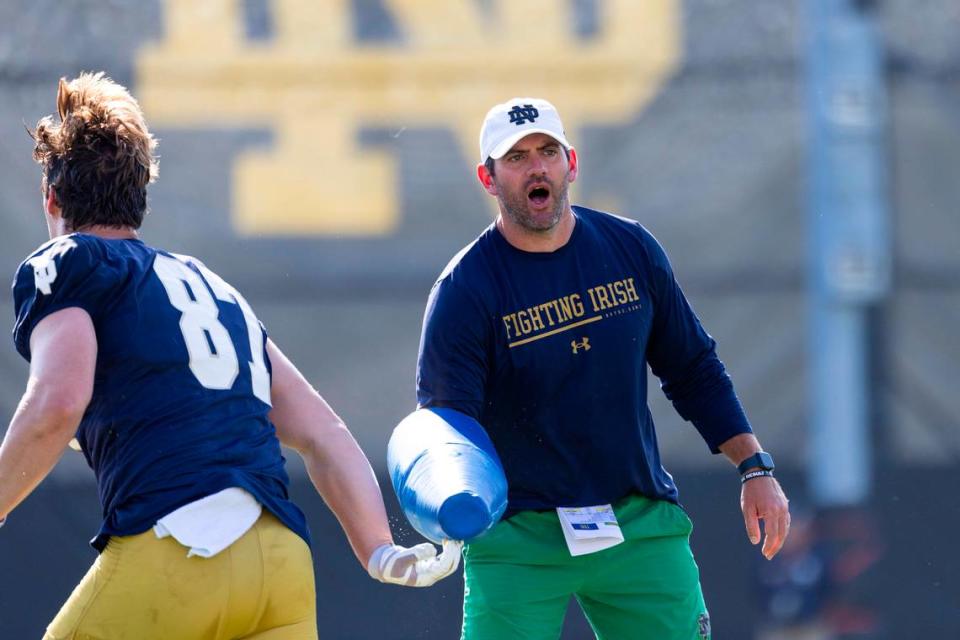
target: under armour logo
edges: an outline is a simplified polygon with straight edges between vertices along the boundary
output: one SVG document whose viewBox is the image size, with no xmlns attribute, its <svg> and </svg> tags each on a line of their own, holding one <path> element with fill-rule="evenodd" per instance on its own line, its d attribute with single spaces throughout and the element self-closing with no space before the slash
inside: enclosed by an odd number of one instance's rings
<svg viewBox="0 0 960 640">
<path fill-rule="evenodd" d="M 533 105 L 527 104 L 525 105 L 515 105 L 508 113 L 510 117 L 510 122 L 518 126 L 519 126 L 527 122 L 533 123 L 539 116 L 538 110 Z"/>
<path fill-rule="evenodd" d="M 587 351 L 591 349 L 588 338 L 584 337 L 580 343 L 575 340 L 571 341 L 572 352 L 575 354 L 578 354 L 580 350 Z"/>
</svg>

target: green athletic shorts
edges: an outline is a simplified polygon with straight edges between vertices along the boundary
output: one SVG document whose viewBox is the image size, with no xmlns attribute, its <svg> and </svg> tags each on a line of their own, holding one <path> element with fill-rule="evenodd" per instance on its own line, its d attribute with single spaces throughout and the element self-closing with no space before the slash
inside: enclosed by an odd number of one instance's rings
<svg viewBox="0 0 960 640">
<path fill-rule="evenodd" d="M 688 543 L 692 525 L 684 510 L 672 503 L 631 495 L 613 505 L 625 539 L 623 543 L 595 553 L 574 557 L 569 554 L 556 511 L 524 511 L 498 524 L 489 532 L 464 548 L 465 588 L 462 640 L 555 640 L 560 637 L 570 596 L 575 596 L 599 640 L 709 640 L 710 623 L 699 582 L 699 571 Z"/>
</svg>

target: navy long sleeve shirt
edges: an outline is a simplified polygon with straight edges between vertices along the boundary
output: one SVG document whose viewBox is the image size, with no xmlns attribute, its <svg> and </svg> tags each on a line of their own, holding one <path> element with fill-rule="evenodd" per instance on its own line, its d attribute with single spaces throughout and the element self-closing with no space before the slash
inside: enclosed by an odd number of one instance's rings
<svg viewBox="0 0 960 640">
<path fill-rule="evenodd" d="M 647 403 L 647 364 L 661 381 L 663 390 L 683 418 L 693 423 L 714 454 L 726 439 L 752 431 L 710 336 L 705 332 L 677 283 L 663 249 L 646 229 L 635 221 L 575 206 L 576 225 L 566 245 L 549 253 L 529 253 L 511 246 L 493 224 L 453 259 L 432 288 L 425 315 L 417 370 L 417 394 L 420 407 L 451 407 L 472 416 L 487 430 L 502 460 L 510 490 L 507 516 L 520 510 L 606 504 L 632 493 L 677 502 L 677 488 L 661 464 L 655 429 Z"/>
</svg>

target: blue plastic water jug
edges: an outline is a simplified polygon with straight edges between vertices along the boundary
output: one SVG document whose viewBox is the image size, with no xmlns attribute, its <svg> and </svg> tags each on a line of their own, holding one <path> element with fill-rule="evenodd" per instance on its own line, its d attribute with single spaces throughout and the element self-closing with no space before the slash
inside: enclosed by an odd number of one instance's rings
<svg viewBox="0 0 960 640">
<path fill-rule="evenodd" d="M 422 535 L 439 544 L 444 538 L 469 541 L 490 529 L 501 517 L 507 505 L 507 485 L 502 466 L 491 441 L 481 425 L 467 415 L 451 409 L 419 409 L 405 418 L 395 429 L 388 444 L 387 459 L 391 480 L 400 504 L 411 525 Z"/>
</svg>

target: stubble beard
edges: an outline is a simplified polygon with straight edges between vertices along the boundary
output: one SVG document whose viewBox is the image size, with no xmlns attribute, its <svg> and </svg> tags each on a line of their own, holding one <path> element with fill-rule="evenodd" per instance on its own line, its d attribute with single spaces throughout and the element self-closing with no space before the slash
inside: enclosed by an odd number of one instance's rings
<svg viewBox="0 0 960 640">
<path fill-rule="evenodd" d="M 565 176 L 558 189 L 554 189 L 553 183 L 547 180 L 540 181 L 550 185 L 550 197 L 554 199 L 554 206 L 548 217 L 537 217 L 529 209 L 526 186 L 518 192 L 501 195 L 503 191 L 498 189 L 498 200 L 502 214 L 513 223 L 530 232 L 541 233 L 551 230 L 558 224 L 567 205 L 569 181 Z"/>
</svg>

